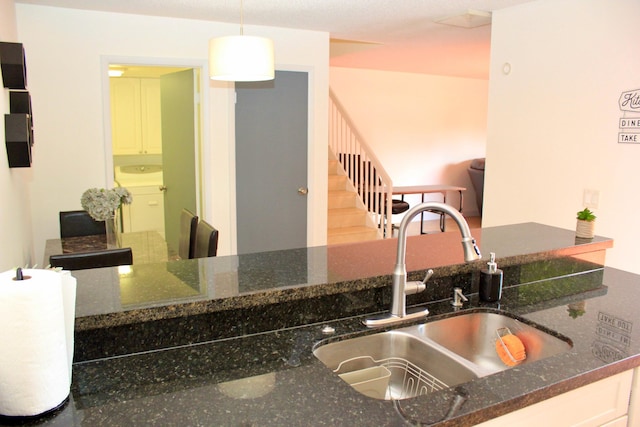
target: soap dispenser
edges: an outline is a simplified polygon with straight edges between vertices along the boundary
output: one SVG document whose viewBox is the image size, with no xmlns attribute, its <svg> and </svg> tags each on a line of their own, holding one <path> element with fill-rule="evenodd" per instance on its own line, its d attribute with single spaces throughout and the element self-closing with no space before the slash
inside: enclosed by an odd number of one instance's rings
<svg viewBox="0 0 640 427">
<path fill-rule="evenodd" d="M 489 261 L 487 264 L 487 269 L 481 270 L 479 290 L 479 297 L 481 301 L 490 302 L 495 302 L 500 300 L 501 296 L 503 281 L 503 271 L 497 268 L 497 265 L 495 261 L 495 253 L 491 252 Z"/>
</svg>

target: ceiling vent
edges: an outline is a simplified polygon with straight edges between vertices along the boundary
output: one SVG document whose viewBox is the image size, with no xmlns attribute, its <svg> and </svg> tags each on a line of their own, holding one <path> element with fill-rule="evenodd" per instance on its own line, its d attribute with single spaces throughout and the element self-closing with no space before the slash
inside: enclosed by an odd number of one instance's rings
<svg viewBox="0 0 640 427">
<path fill-rule="evenodd" d="M 466 28 L 473 28 L 491 24 L 491 12 L 482 11 L 469 9 L 466 13 L 459 15 L 444 18 L 434 21 L 437 23 L 459 27 Z"/>
</svg>

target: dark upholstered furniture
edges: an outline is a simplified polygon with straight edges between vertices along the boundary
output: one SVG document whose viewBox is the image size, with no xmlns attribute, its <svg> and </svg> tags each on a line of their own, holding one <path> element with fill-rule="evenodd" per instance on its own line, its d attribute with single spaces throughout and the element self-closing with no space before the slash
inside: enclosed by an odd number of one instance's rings
<svg viewBox="0 0 640 427">
<path fill-rule="evenodd" d="M 89 213 L 83 210 L 77 210 L 75 211 L 59 211 L 60 231 L 61 238 L 82 236 L 106 234 L 105 221 L 97 221 L 92 218 Z"/>
<path fill-rule="evenodd" d="M 476 200 L 479 212 L 482 216 L 483 204 L 483 189 L 484 185 L 485 163 L 485 158 L 479 158 L 471 161 L 468 171 L 470 178 L 476 194 Z"/>
<path fill-rule="evenodd" d="M 392 199 L 392 215 L 395 215 L 403 213 L 410 209 L 410 204 L 402 199 Z M 392 231 L 398 228 L 396 225 L 392 224 Z M 385 228 L 385 233 L 386 231 L 386 226 Z"/>
<path fill-rule="evenodd" d="M 196 240 L 194 258 L 200 258 L 216 256 L 218 243 L 218 230 L 205 221 L 201 220 L 197 225 Z"/>
<path fill-rule="evenodd" d="M 178 251 L 179 257 L 183 259 L 190 259 L 194 258 L 195 251 L 196 235 L 198 220 L 198 216 L 187 209 L 183 208 L 180 217 L 180 227 Z"/>
<path fill-rule="evenodd" d="M 397 199 L 392 199 L 392 214 L 394 215 L 406 212 L 410 207 L 409 203 L 403 200 Z"/>
<path fill-rule="evenodd" d="M 133 263 L 132 248 L 116 248 L 97 251 L 72 253 L 51 255 L 49 261 L 52 267 L 61 267 L 66 270 L 78 270 L 94 268 L 109 267 L 123 265 L 130 265 Z"/>
</svg>

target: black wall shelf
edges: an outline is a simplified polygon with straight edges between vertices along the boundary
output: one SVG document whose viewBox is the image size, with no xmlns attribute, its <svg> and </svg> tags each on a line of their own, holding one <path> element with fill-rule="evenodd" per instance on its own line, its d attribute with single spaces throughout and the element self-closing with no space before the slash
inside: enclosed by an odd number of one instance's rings
<svg viewBox="0 0 640 427">
<path fill-rule="evenodd" d="M 10 168 L 19 167 L 30 167 L 32 162 L 33 128 L 31 101 L 30 95 L 27 90 L 27 74 L 24 48 L 21 43 L 0 42 L 0 65 L 3 85 L 6 89 L 10 89 L 9 98 L 10 114 L 5 114 L 5 139 L 8 163 Z"/>
</svg>

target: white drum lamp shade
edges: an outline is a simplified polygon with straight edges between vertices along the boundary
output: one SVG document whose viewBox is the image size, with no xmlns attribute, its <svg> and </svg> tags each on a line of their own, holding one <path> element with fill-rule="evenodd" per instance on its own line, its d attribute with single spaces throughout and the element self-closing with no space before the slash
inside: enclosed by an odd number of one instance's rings
<svg viewBox="0 0 640 427">
<path fill-rule="evenodd" d="M 274 79 L 274 49 L 272 40 L 261 37 L 240 35 L 236 36 L 228 36 L 210 39 L 209 44 L 209 72 L 211 80 L 236 81 L 262 81 Z"/>
</svg>

